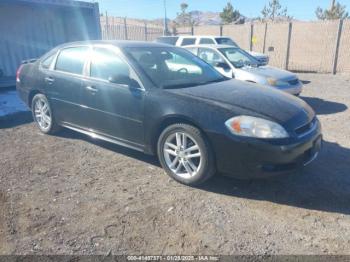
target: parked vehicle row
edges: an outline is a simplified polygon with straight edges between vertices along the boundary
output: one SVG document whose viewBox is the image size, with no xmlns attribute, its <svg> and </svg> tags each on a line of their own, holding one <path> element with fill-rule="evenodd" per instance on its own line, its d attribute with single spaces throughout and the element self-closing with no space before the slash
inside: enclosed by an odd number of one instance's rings
<svg viewBox="0 0 350 262">
<path fill-rule="evenodd" d="M 230 78 L 234 78 L 238 80 L 246 81 L 263 85 L 279 89 L 288 93 L 295 95 L 299 95 L 302 91 L 302 84 L 296 75 L 290 72 L 266 65 L 264 66 L 259 65 L 259 62 L 252 56 L 243 50 L 239 48 L 227 45 L 196 45 L 192 46 L 186 46 L 187 49 L 217 69 L 222 74 Z"/>
<path fill-rule="evenodd" d="M 36 61 L 29 61 L 21 66 L 17 73 L 17 89 L 22 100 L 30 107 L 38 127 L 43 133 L 51 134 L 64 127 L 101 139 L 150 154 L 156 154 L 165 171 L 176 180 L 189 185 L 195 185 L 205 181 L 217 172 L 244 178 L 255 177 L 259 178 L 294 171 L 309 163 L 317 157 L 322 141 L 321 126 L 313 110 L 301 99 L 271 88 L 262 88 L 258 85 L 229 78 L 221 74 L 210 65 L 187 50 L 163 44 L 142 42 L 122 41 L 95 41 L 71 43 L 59 46 Z"/>
<path fill-rule="evenodd" d="M 156 42 L 161 43 L 184 47 L 192 45 L 227 45 L 236 47 L 240 48 L 238 44 L 229 37 L 217 36 L 206 36 L 202 35 L 190 36 L 185 36 L 164 36 L 156 38 Z M 245 51 L 257 59 L 260 65 L 267 65 L 269 61 L 269 57 L 265 54 L 247 50 Z"/>
</svg>

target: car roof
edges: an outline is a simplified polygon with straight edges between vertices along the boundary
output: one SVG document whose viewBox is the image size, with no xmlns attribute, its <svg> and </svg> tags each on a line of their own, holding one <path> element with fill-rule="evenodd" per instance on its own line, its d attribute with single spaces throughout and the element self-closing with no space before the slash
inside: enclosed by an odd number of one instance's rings
<svg viewBox="0 0 350 262">
<path fill-rule="evenodd" d="M 90 41 L 83 41 L 66 43 L 59 46 L 59 48 L 63 48 L 80 45 L 112 45 L 120 48 L 131 47 L 169 47 L 169 45 L 167 44 L 152 42 L 140 41 L 120 40 L 94 40 Z"/>
<path fill-rule="evenodd" d="M 193 45 L 183 46 L 186 48 L 204 48 L 202 47 L 214 49 L 223 48 L 232 48 L 239 49 L 241 48 L 234 46 L 230 45 L 226 45 L 210 44 L 201 44 L 197 45 Z"/>
<path fill-rule="evenodd" d="M 197 37 L 202 38 L 221 38 L 224 36 L 209 35 L 181 35 L 179 36 L 186 37 L 195 37 L 199 38 Z M 224 38 L 226 38 L 225 36 Z"/>
<path fill-rule="evenodd" d="M 182 34 L 175 36 L 161 36 L 157 38 L 180 38 L 178 37 L 187 38 L 229 38 L 228 36 L 224 36 L 210 35 L 185 35 L 187 34 L 181 35 Z"/>
</svg>

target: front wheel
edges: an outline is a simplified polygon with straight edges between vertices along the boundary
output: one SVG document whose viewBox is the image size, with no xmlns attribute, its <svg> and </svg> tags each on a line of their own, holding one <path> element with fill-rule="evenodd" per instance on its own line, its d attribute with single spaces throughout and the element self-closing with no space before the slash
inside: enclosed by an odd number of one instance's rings
<svg viewBox="0 0 350 262">
<path fill-rule="evenodd" d="M 204 182 L 215 174 L 215 168 L 214 157 L 210 145 L 200 130 L 190 125 L 178 123 L 167 127 L 161 134 L 158 141 L 158 155 L 161 165 L 170 176 L 180 182 L 189 185 L 197 185 Z"/>
<path fill-rule="evenodd" d="M 32 102 L 32 111 L 33 117 L 35 121 L 41 132 L 45 133 L 46 134 L 52 134 L 58 131 L 59 127 L 55 122 L 51 108 L 48 100 L 45 95 L 41 94 L 38 94 L 33 97 Z"/>
</svg>

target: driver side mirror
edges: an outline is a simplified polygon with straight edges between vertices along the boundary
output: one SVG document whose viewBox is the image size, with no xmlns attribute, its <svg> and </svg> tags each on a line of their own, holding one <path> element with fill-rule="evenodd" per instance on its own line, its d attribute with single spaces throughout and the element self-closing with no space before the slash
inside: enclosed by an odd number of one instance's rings
<svg viewBox="0 0 350 262">
<path fill-rule="evenodd" d="M 229 70 L 230 68 L 230 67 L 227 63 L 223 62 L 217 62 L 216 64 L 215 62 L 215 67 L 217 67 L 221 68 L 225 70 Z"/>
<path fill-rule="evenodd" d="M 117 75 L 109 76 L 108 81 L 111 83 L 122 85 L 124 85 L 128 87 L 136 88 L 140 88 L 140 87 L 139 83 L 135 80 L 131 78 L 127 75 L 121 74 Z"/>
</svg>

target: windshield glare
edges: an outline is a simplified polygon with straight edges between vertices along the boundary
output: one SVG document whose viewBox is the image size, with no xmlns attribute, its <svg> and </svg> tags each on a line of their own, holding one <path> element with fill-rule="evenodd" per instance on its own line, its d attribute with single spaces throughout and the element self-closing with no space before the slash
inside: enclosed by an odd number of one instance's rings
<svg viewBox="0 0 350 262">
<path fill-rule="evenodd" d="M 215 82 L 223 81 L 227 79 L 209 65 L 185 49 L 169 47 L 128 47 L 130 48 L 125 48 L 126 54 L 134 60 L 142 71 L 148 76 L 157 87 L 166 88 L 176 88 L 187 87 Z"/>
<path fill-rule="evenodd" d="M 259 62 L 256 59 L 246 52 L 240 49 L 236 48 L 222 48 L 218 50 L 237 68 L 240 68 L 244 66 L 258 66 Z"/>
</svg>

